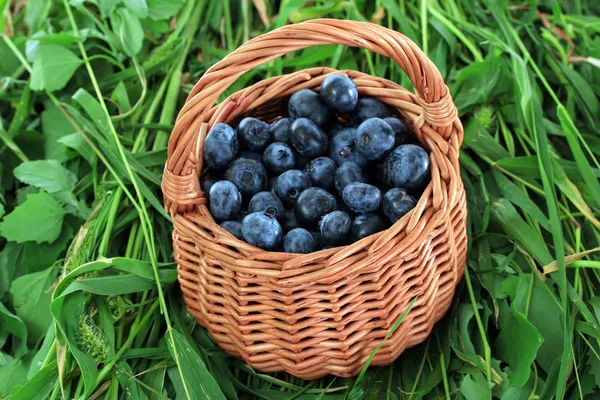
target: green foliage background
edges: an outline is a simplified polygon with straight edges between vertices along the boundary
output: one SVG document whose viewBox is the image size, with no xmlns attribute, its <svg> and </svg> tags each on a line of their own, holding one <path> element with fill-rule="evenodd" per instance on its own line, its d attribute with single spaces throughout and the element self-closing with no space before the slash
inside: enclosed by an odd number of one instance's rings
<svg viewBox="0 0 600 400">
<path fill-rule="evenodd" d="M 489 0 L 326 0 L 320 1 L 208 0 L 0 0 L 0 281 L 0 398 L 21 399 L 73 398 L 194 399 L 510 399 L 595 398 L 600 390 L 600 258 L 600 163 L 600 4 L 595 1 L 532 0 L 527 3 Z M 450 311 L 423 344 L 409 350 L 389 367 L 369 369 L 355 379 L 328 378 L 306 382 L 285 374 L 264 375 L 222 352 L 184 310 L 176 280 L 176 267 L 171 256 L 170 223 L 162 205 L 159 187 L 169 131 L 187 93 L 206 69 L 248 39 L 282 25 L 317 17 L 371 20 L 407 34 L 435 61 L 451 90 L 465 127 L 465 141 L 461 154 L 462 175 L 468 196 L 469 257 L 467 269 Z M 366 51 L 331 45 L 307 49 L 259 67 L 238 79 L 228 93 L 265 78 L 313 66 L 360 70 L 412 87 L 404 73 L 389 60 Z"/>
</svg>

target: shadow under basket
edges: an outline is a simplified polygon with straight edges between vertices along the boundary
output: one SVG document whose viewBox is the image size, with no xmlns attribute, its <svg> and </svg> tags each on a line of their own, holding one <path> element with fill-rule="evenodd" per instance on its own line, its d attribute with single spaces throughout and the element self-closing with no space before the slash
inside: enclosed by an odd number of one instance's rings
<svg viewBox="0 0 600 400">
<path fill-rule="evenodd" d="M 465 192 L 460 178 L 458 156 L 463 137 L 463 129 L 448 89 L 436 67 L 412 41 L 399 33 L 371 23 L 322 19 L 283 27 L 249 41 L 209 69 L 194 87 L 178 117 L 170 139 L 162 186 L 166 208 L 174 220 L 173 245 L 180 283 L 188 311 L 226 352 L 241 358 L 255 369 L 265 372 L 285 371 L 300 378 L 313 379 L 329 374 L 345 377 L 357 375 L 375 347 L 379 345 L 412 301 L 416 300 L 398 329 L 385 341 L 370 364 L 378 367 L 391 363 L 407 348 L 423 342 L 435 324 L 450 307 L 455 288 L 463 274 L 467 249 Z M 408 123 L 419 141 L 430 154 L 431 180 L 414 209 L 388 229 L 349 245 L 302 255 L 266 251 L 236 239 L 214 221 L 207 207 L 207 200 L 200 188 L 203 144 L 210 127 L 219 122 L 231 123 L 248 114 L 269 121 L 281 116 L 290 95 L 300 89 L 309 88 L 318 91 L 324 78 L 331 73 L 342 73 L 353 79 L 361 96 L 377 97 Z M 338 71 L 328 68 L 314 68 L 268 79 L 235 93 L 218 105 L 214 102 L 236 79 L 249 70 L 292 51 L 324 43 L 364 48 L 391 58 L 405 71 L 416 89 L 415 94 L 390 81 L 354 71 Z"/>
</svg>

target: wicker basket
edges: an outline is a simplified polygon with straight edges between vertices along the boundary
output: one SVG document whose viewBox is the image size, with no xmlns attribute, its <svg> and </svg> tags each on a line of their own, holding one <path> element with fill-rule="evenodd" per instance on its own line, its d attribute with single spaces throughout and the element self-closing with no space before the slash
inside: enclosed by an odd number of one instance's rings
<svg viewBox="0 0 600 400">
<path fill-rule="evenodd" d="M 162 185 L 166 208 L 174 219 L 173 244 L 181 288 L 189 311 L 225 351 L 241 358 L 258 370 L 267 372 L 286 371 L 301 378 L 312 379 L 329 374 L 347 377 L 358 373 L 375 346 L 379 344 L 413 299 L 418 298 L 401 325 L 376 353 L 371 365 L 388 365 L 406 348 L 423 342 L 435 324 L 449 308 L 455 288 L 463 273 L 467 248 L 465 192 L 459 174 L 458 154 L 463 137 L 463 129 L 447 87 L 437 68 L 411 40 L 399 33 L 371 23 L 323 19 L 283 27 L 249 41 L 209 69 L 194 87 L 178 117 L 169 141 L 168 154 Z M 287 98 L 302 87 L 318 90 L 325 76 L 338 71 L 328 68 L 313 68 L 264 80 L 238 92 L 215 106 L 215 101 L 236 79 L 253 68 L 296 50 L 322 44 L 337 44 L 364 48 L 391 58 L 404 70 L 416 88 L 416 95 L 390 81 L 354 71 L 342 71 L 354 80 L 361 95 L 376 97 L 386 103 L 413 127 L 417 138 L 430 153 L 432 174 L 431 179 L 416 207 L 390 228 L 347 246 L 324 250 L 305 255 L 269 252 L 238 240 L 218 225 L 211 216 L 199 184 L 204 139 L 211 127 L 218 122 L 235 122 L 248 114 L 269 121 L 286 114 Z"/>
</svg>

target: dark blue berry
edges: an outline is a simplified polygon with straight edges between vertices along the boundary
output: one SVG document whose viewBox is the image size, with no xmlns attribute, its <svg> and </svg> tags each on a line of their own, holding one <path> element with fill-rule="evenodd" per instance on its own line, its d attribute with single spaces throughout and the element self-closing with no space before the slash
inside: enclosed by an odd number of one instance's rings
<svg viewBox="0 0 600 400">
<path fill-rule="evenodd" d="M 263 121 L 251 117 L 247 117 L 240 122 L 237 129 L 240 136 L 243 141 L 250 150 L 263 150 L 266 146 L 270 139 L 269 125 Z"/>
<path fill-rule="evenodd" d="M 366 160 L 357 150 L 355 144 L 356 129 L 352 128 L 343 128 L 332 137 L 329 146 L 329 157 L 335 161 L 339 165 L 340 165 L 347 161 L 352 161 L 362 166 L 366 165 Z"/>
<path fill-rule="evenodd" d="M 360 125 L 364 121 L 371 118 L 379 118 L 383 119 L 391 116 L 391 113 L 389 109 L 384 103 L 379 100 L 375 98 L 369 97 L 363 97 L 358 100 L 357 106 L 351 115 L 351 123 L 356 126 Z"/>
<path fill-rule="evenodd" d="M 346 128 L 345 126 L 338 122 L 339 123 L 336 123 L 328 129 L 326 133 L 328 134 L 328 136 L 332 137 L 334 136 L 341 131 L 341 130 Z"/>
<path fill-rule="evenodd" d="M 221 171 L 217 171 L 213 170 L 204 176 L 205 177 L 201 179 L 201 188 L 203 192 L 204 192 L 206 197 L 208 197 L 210 190 L 210 189 L 214 183 L 218 181 L 223 179 L 223 177 Z"/>
<path fill-rule="evenodd" d="M 306 254 L 310 253 L 314 251 L 314 240 L 310 232 L 303 228 L 295 228 L 290 231 L 285 235 L 284 244 L 284 251 L 290 253 L 295 253 Z"/>
<path fill-rule="evenodd" d="M 288 170 L 280 175 L 277 179 L 274 190 L 276 195 L 284 202 L 290 204 L 294 204 L 299 196 L 303 191 L 311 186 L 311 182 L 309 176 L 301 170 Z"/>
<path fill-rule="evenodd" d="M 330 243 L 340 243 L 344 241 L 350 229 L 351 223 L 351 217 L 345 212 L 337 210 L 323 216 L 320 222 L 320 232 L 324 240 Z"/>
<path fill-rule="evenodd" d="M 220 226 L 227 230 L 230 233 L 240 240 L 243 240 L 242 229 L 242 224 L 237 221 L 229 220 L 221 223 Z"/>
<path fill-rule="evenodd" d="M 391 127 L 383 119 L 377 118 L 372 118 L 361 123 L 356 132 L 355 142 L 358 152 L 368 160 L 378 160 L 388 153 L 394 147 L 395 139 L 394 133 Z"/>
<path fill-rule="evenodd" d="M 408 143 L 412 139 L 412 135 L 408 127 L 404 122 L 397 118 L 393 117 L 389 117 L 384 119 L 384 120 L 392 129 L 394 133 L 395 137 L 395 143 L 394 147 L 404 144 Z"/>
<path fill-rule="evenodd" d="M 326 154 L 329 140 L 326 134 L 308 118 L 299 118 L 291 125 L 291 141 L 294 147 L 301 155 L 306 156 L 314 157 Z"/>
<path fill-rule="evenodd" d="M 383 198 L 383 213 L 394 223 L 401 218 L 416 206 L 417 202 L 415 198 L 410 195 L 403 188 L 392 188 L 386 192 Z"/>
<path fill-rule="evenodd" d="M 320 249 L 324 248 L 325 243 L 321 234 L 319 231 L 310 231 L 311 236 L 313 237 L 314 243 L 314 251 L 320 250 Z"/>
<path fill-rule="evenodd" d="M 309 89 L 303 89 L 294 93 L 291 97 L 288 104 L 288 111 L 290 116 L 295 119 L 300 118 L 309 118 L 318 126 L 322 127 L 331 119 L 331 112 L 319 94 Z"/>
<path fill-rule="evenodd" d="M 225 174 L 226 179 L 232 182 L 246 199 L 250 198 L 255 194 L 266 189 L 267 181 L 267 174 L 263 165 L 259 162 L 255 160 L 246 158 L 237 158 L 227 170 Z"/>
<path fill-rule="evenodd" d="M 313 186 L 320 187 L 331 192 L 334 186 L 334 179 L 337 166 L 333 160 L 327 157 L 320 157 L 311 161 L 306 167 L 304 171 L 307 173 L 311 180 Z"/>
<path fill-rule="evenodd" d="M 281 142 L 291 144 L 291 125 L 293 121 L 291 118 L 282 118 L 270 124 L 269 129 L 272 142 Z"/>
<path fill-rule="evenodd" d="M 283 205 L 281 201 L 274 193 L 266 191 L 258 193 L 254 195 L 250 201 L 248 208 L 250 212 L 264 212 L 270 216 L 277 218 L 283 214 L 284 210 Z"/>
<path fill-rule="evenodd" d="M 345 187 L 349 184 L 355 182 L 359 182 L 366 183 L 367 181 L 364 174 L 362 169 L 357 163 L 350 161 L 344 163 L 336 170 L 335 177 L 335 186 L 338 192 L 341 194 L 343 193 Z"/>
<path fill-rule="evenodd" d="M 240 152 L 239 158 L 247 158 L 252 159 L 261 163 L 263 162 L 263 154 L 259 152 L 247 150 L 243 150 L 245 151 Z"/>
<path fill-rule="evenodd" d="M 265 150 L 263 154 L 263 161 L 266 168 L 275 173 L 281 173 L 287 170 L 294 168 L 296 164 L 295 152 L 292 149 L 288 144 L 281 142 L 273 142 Z"/>
<path fill-rule="evenodd" d="M 281 225 L 284 232 L 288 232 L 293 229 L 300 227 L 300 225 L 293 210 L 285 210 L 284 212 L 279 219 Z"/>
<path fill-rule="evenodd" d="M 376 187 L 365 183 L 355 182 L 347 185 L 343 191 L 342 197 L 346 205 L 354 212 L 362 214 L 372 212 L 376 210 L 381 206 L 382 198 L 380 190 Z"/>
<path fill-rule="evenodd" d="M 336 201 L 334 196 L 322 188 L 312 187 L 303 191 L 298 198 L 295 207 L 296 216 L 300 222 L 309 225 L 314 225 L 325 215 L 336 209 Z"/>
<path fill-rule="evenodd" d="M 210 212 L 215 219 L 221 221 L 230 219 L 236 215 L 240 211 L 242 202 L 242 197 L 235 185 L 231 182 L 225 180 L 221 180 L 212 185 L 209 194 Z"/>
<path fill-rule="evenodd" d="M 221 123 L 217 123 L 210 131 L 206 137 L 204 144 L 203 156 L 206 166 L 213 168 L 222 168 L 227 166 L 236 157 L 238 150 L 238 140 L 236 132 L 228 125 Z"/>
<path fill-rule="evenodd" d="M 313 158 L 313 157 L 308 156 L 304 156 L 296 152 L 295 154 L 296 158 L 296 164 L 295 169 L 303 170 L 310 162 Z"/>
<path fill-rule="evenodd" d="M 242 231 L 245 241 L 252 245 L 266 250 L 270 250 L 274 249 L 280 245 L 283 239 L 283 231 L 278 221 L 274 218 L 262 212 L 255 212 L 246 216 L 242 222 Z"/>
<path fill-rule="evenodd" d="M 411 190 L 419 189 L 426 185 L 430 177 L 430 162 L 428 153 L 422 148 L 416 145 L 410 144 L 406 144 L 398 147 L 386 158 L 384 169 L 384 176 L 389 185 L 393 187 L 399 187 Z"/>
<path fill-rule="evenodd" d="M 358 91 L 356 86 L 353 81 L 349 78 L 339 74 L 333 74 L 326 77 L 321 85 L 320 94 L 326 105 L 340 113 L 347 113 L 352 111 L 356 107 L 358 100 Z"/>
<path fill-rule="evenodd" d="M 356 241 L 386 229 L 388 226 L 388 224 L 384 218 L 380 215 L 376 213 L 360 214 L 353 220 L 351 225 L 350 232 L 351 240 Z"/>
</svg>

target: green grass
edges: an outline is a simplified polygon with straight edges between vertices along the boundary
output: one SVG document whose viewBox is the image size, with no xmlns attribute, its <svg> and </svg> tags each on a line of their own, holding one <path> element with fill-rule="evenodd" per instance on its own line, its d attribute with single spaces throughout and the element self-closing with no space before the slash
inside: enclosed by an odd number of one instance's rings
<svg viewBox="0 0 600 400">
<path fill-rule="evenodd" d="M 169 0 L 19 1 L 0 0 L 0 239 L 0 398 L 21 399 L 73 398 L 208 399 L 513 399 L 592 398 L 600 389 L 600 98 L 600 8 L 596 2 L 545 0 L 527 2 L 450 0 L 246 1 Z M 468 199 L 469 254 L 465 274 L 450 310 L 423 344 L 408 350 L 391 366 L 365 369 L 355 380 L 329 377 L 309 382 L 284 374 L 263 374 L 224 354 L 185 311 L 171 253 L 171 223 L 162 206 L 160 183 L 168 136 L 177 112 L 193 85 L 210 66 L 248 39 L 284 24 L 319 17 L 371 20 L 404 33 L 424 49 L 441 71 L 452 93 L 466 131 L 461 155 L 462 175 Z M 379 55 L 339 46 L 325 46 L 294 53 L 244 74 L 226 94 L 268 77 L 316 65 L 358 70 L 395 80 L 411 90 L 411 84 L 400 68 Z M 258 9 L 263 9 L 270 26 L 265 26 Z M 547 29 L 536 10 L 553 25 Z M 565 34 L 575 43 L 571 52 Z"/>
</svg>

